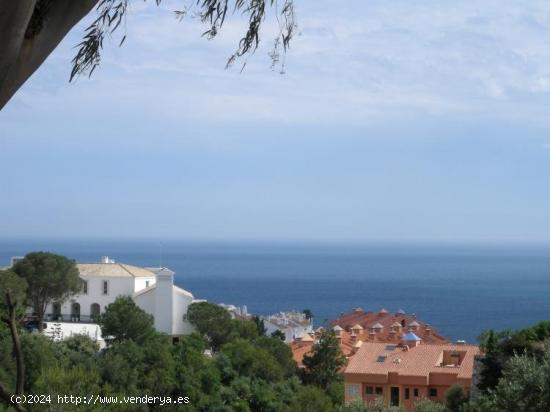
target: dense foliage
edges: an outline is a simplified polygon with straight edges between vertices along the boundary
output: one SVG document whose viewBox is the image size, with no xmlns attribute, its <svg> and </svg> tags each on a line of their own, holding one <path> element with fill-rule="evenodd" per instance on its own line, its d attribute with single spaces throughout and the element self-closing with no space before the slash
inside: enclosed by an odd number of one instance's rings
<svg viewBox="0 0 550 412">
<path fill-rule="evenodd" d="M 302 370 L 297 367 L 289 347 L 279 336 L 265 336 L 265 327 L 259 319 L 233 319 L 224 308 L 204 302 L 191 304 L 187 316 L 196 329 L 196 333 L 177 339 L 155 332 L 152 317 L 136 306 L 131 297 L 120 297 L 107 307 L 100 321 L 104 337 L 109 337 L 108 346 L 102 350 L 87 337 L 78 335 L 57 343 L 40 334 L 27 332 L 19 327 L 19 358 L 28 366 L 20 370 L 9 321 L 0 324 L 0 389 L 7 393 L 48 394 L 54 397 L 66 394 L 128 397 L 149 395 L 176 398 L 186 395 L 190 403 L 163 406 L 164 410 L 214 411 L 365 412 L 399 412 L 403 409 L 377 403 L 370 405 L 354 402 L 344 406 L 344 388 L 340 372 L 346 363 L 332 330 L 328 329 L 322 332 L 309 355 L 305 356 Z M 550 410 L 550 322 L 542 322 L 530 328 L 514 332 L 486 333 L 480 339 L 486 355 L 483 361 L 482 382 L 484 390 L 476 399 L 469 401 L 461 386 L 452 386 L 446 393 L 446 405 L 420 399 L 415 406 L 416 412 L 518 412 L 541 412 Z M 21 315 L 24 301 L 31 295 L 25 280 L 13 272 L 3 271 L 0 292 L 10 291 L 16 306 L 8 304 L 6 296 L 0 294 L 0 316 L 8 313 Z M 147 411 L 155 408 L 150 405 L 117 403 L 116 408 L 107 404 L 90 406 L 72 404 L 69 410 L 119 411 Z M 42 405 L 25 405 L 27 410 L 45 410 Z M 0 411 L 8 408 L 7 403 L 0 404 Z"/>
<path fill-rule="evenodd" d="M 126 340 L 130 340 L 137 343 L 141 343 L 147 340 L 155 331 L 153 324 L 153 317 L 135 305 L 133 299 L 129 296 L 120 296 L 115 299 L 115 301 L 107 306 L 104 315 L 100 317 L 99 321 L 102 331 L 103 336 L 117 342 L 122 342 Z"/>
<path fill-rule="evenodd" d="M 198 332 L 173 342 L 171 337 L 154 332 L 152 317 L 143 312 L 129 297 L 120 297 L 108 307 L 100 322 L 104 335 L 111 337 L 108 348 L 101 350 L 86 336 L 75 336 L 60 342 L 54 342 L 40 334 L 20 331 L 24 356 L 28 366 L 25 377 L 25 393 L 46 393 L 54 396 L 68 394 L 92 394 L 102 396 L 189 396 L 189 404 L 174 406 L 164 406 L 163 410 L 219 411 L 333 411 L 340 407 L 343 398 L 319 387 L 315 382 L 326 382 L 326 377 L 312 379 L 312 386 L 300 381 L 299 372 L 288 345 L 278 338 L 263 335 L 263 327 L 258 320 L 232 320 L 228 312 L 218 306 L 206 303 L 196 303 L 191 306 L 188 315 Z M 9 335 L 3 326 L 0 330 L 0 380 L 13 388 L 16 372 Z M 95 405 L 93 410 L 150 410 L 146 405 L 117 405 L 116 409 L 112 407 Z M 332 341 L 326 340 L 322 347 L 325 352 L 338 354 L 338 345 L 330 349 L 327 345 Z M 333 389 L 335 393 L 344 394 L 338 376 L 333 383 L 340 386 Z M 70 410 L 92 410 L 83 404 Z M 28 411 L 44 409 L 26 404 Z"/>
<path fill-rule="evenodd" d="M 516 331 L 505 331 L 497 333 L 491 330 L 483 334 L 480 338 L 480 342 L 485 352 L 482 364 L 480 387 L 483 391 L 482 395 L 473 401 L 463 404 L 460 410 L 464 412 L 544 412 L 550 410 L 550 321 L 543 321 L 529 328 Z"/>
<path fill-rule="evenodd" d="M 41 331 L 47 305 L 56 302 L 62 303 L 69 297 L 79 292 L 82 287 L 82 282 L 75 262 L 61 255 L 45 252 L 33 252 L 26 255 L 25 258 L 15 264 L 13 270 L 17 275 L 26 280 L 28 285 L 27 294 L 28 302 L 32 307 L 34 312 L 38 319 L 38 326 Z"/>
</svg>

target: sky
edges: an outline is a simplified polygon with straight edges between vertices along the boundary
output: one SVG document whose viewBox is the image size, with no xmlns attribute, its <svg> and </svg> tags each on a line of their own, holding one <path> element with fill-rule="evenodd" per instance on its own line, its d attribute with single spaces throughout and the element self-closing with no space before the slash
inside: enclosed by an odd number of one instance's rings
<svg viewBox="0 0 550 412">
<path fill-rule="evenodd" d="M 549 243 L 550 237 L 550 9 L 546 1 L 414 1 L 317 0 L 296 2 L 298 32 L 285 59 L 284 73 L 272 69 L 268 55 L 277 29 L 272 18 L 267 20 L 260 49 L 248 59 L 242 73 L 239 64 L 226 71 L 225 60 L 233 52 L 244 27 L 240 18 L 232 16 L 218 37 L 210 41 L 200 37 L 205 28 L 194 18 L 178 21 L 171 11 L 181 8 L 181 1 L 133 2 L 124 28 L 106 43 L 101 65 L 91 77 L 68 83 L 74 47 L 83 36 L 86 20 L 77 26 L 0 113 L 0 237 L 160 238 L 358 241 Z M 128 37 L 122 47 L 117 46 L 123 33 Z"/>
</svg>

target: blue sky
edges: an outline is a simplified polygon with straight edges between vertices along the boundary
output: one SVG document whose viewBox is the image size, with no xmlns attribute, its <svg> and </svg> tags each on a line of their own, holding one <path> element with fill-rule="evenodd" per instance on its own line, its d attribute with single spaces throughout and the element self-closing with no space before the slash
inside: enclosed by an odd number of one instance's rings
<svg viewBox="0 0 550 412">
<path fill-rule="evenodd" d="M 127 41 L 118 49 L 118 36 L 107 44 L 101 67 L 89 78 L 69 84 L 70 62 L 85 25 L 76 28 L 1 113 L 0 118 L 0 237 L 105 237 L 239 239 L 286 239 L 457 242 L 550 242 L 550 9 L 544 1 L 464 1 L 460 2 L 410 1 L 321 0 L 297 4 L 299 31 L 287 56 L 285 75 L 270 69 L 269 50 L 276 27 L 267 24 L 262 48 L 247 61 L 246 71 L 224 70 L 226 58 L 232 53 L 244 26 L 233 18 L 214 42 L 199 38 L 203 29 L 194 19 L 178 22 L 170 12 L 182 3 L 168 0 L 159 7 L 134 1 L 126 25 Z"/>
</svg>

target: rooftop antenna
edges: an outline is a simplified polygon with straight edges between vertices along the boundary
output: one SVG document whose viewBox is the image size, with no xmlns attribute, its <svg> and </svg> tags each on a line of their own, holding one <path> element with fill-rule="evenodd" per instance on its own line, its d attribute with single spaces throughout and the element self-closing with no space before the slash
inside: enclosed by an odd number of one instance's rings
<svg viewBox="0 0 550 412">
<path fill-rule="evenodd" d="M 163 256 L 162 243 L 159 243 L 159 267 L 162 268 L 163 266 Z"/>
</svg>

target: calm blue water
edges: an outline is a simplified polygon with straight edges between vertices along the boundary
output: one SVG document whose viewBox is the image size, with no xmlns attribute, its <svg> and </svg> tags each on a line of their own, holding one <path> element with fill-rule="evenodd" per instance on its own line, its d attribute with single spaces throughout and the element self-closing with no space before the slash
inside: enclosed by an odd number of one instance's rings
<svg viewBox="0 0 550 412">
<path fill-rule="evenodd" d="M 147 266 L 158 266 L 159 262 L 175 271 L 177 284 L 193 293 L 196 297 L 218 302 L 246 305 L 251 313 L 266 314 L 282 310 L 310 308 L 315 315 L 317 325 L 359 305 L 369 311 L 384 307 L 391 311 L 401 308 L 434 325 L 444 336 L 474 342 L 481 331 L 487 329 L 521 328 L 550 317 L 550 248 L 536 247 L 426 246 L 283 244 L 251 243 L 165 242 L 127 241 L 58 241 L 0 240 L 0 265 L 7 264 L 11 256 L 24 254 L 33 250 L 46 250 L 64 254 L 81 262 L 96 262 L 103 255 L 108 255 L 119 262 Z"/>
</svg>

